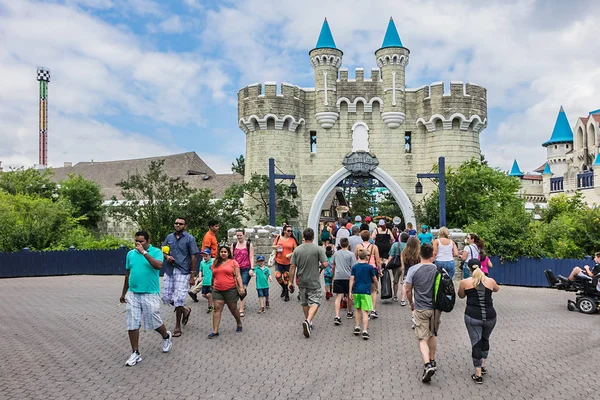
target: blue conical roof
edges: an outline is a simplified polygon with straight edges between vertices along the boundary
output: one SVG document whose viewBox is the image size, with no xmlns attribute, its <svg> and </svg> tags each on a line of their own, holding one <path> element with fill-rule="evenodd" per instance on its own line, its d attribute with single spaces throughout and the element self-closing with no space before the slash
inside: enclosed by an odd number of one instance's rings
<svg viewBox="0 0 600 400">
<path fill-rule="evenodd" d="M 508 175 L 510 176 L 523 177 L 524 175 L 521 171 L 516 160 L 514 160 L 511 170 Z"/>
<path fill-rule="evenodd" d="M 390 18 L 384 39 L 381 48 L 398 47 L 404 47 L 400 38 L 394 22 L 392 17 Z"/>
<path fill-rule="evenodd" d="M 551 171 L 548 163 L 546 163 L 544 169 L 542 173 L 542 175 L 553 175 L 553 173 Z"/>
<path fill-rule="evenodd" d="M 561 106 L 557 117 L 551 137 L 547 142 L 543 143 L 543 146 L 547 146 L 551 144 L 562 143 L 573 143 L 573 134 L 570 126 L 565 112 L 562 106 Z"/>
<path fill-rule="evenodd" d="M 593 166 L 599 166 L 600 164 L 600 154 L 597 154 L 595 160 L 593 164 Z"/>
<path fill-rule="evenodd" d="M 327 19 L 325 18 L 315 49 L 324 48 L 328 48 L 337 49 L 336 45 L 331 32 Z"/>
</svg>

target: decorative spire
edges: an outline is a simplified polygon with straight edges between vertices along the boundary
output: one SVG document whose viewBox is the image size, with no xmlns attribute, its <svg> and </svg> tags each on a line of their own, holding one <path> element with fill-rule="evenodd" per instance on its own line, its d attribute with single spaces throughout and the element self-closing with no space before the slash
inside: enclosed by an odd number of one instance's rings
<svg viewBox="0 0 600 400">
<path fill-rule="evenodd" d="M 325 18 L 315 49 L 328 48 L 337 49 L 336 45 L 329 26 L 327 19 Z"/>
<path fill-rule="evenodd" d="M 542 175 L 553 175 L 553 174 L 550 169 L 550 167 L 548 163 L 546 163 L 544 169 L 542 173 Z"/>
<path fill-rule="evenodd" d="M 388 25 L 383 42 L 381 48 L 398 47 L 404 47 L 400 38 L 394 22 L 392 17 L 390 19 Z"/>
<path fill-rule="evenodd" d="M 570 126 L 565 112 L 562 106 L 561 106 L 556 120 L 552 134 L 550 139 L 541 146 L 545 147 L 552 144 L 563 143 L 573 143 L 573 134 Z"/>
<path fill-rule="evenodd" d="M 524 175 L 521 171 L 515 158 L 511 170 L 508 175 L 508 176 L 523 177 Z"/>
<path fill-rule="evenodd" d="M 592 166 L 597 167 L 595 166 L 600 166 L 600 154 L 597 154 L 594 162 L 592 165 Z"/>
</svg>

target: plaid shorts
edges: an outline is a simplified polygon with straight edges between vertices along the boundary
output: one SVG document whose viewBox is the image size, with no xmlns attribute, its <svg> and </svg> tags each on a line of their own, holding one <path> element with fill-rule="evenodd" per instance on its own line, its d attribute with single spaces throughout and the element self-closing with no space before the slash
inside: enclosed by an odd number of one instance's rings
<svg viewBox="0 0 600 400">
<path fill-rule="evenodd" d="M 160 327 L 163 323 L 163 322 L 160 316 L 160 298 L 159 294 L 141 293 L 135 293 L 128 291 L 125 296 L 126 302 L 126 321 L 128 330 L 135 330 L 141 327 L 142 318 L 144 321 L 144 328 L 147 330 L 154 330 Z"/>
<path fill-rule="evenodd" d="M 190 281 L 190 274 L 183 274 L 179 269 L 175 268 L 172 275 L 164 274 L 162 297 L 164 303 L 167 304 L 173 302 L 175 307 L 184 306 L 184 301 L 190 288 L 189 279 Z"/>
</svg>

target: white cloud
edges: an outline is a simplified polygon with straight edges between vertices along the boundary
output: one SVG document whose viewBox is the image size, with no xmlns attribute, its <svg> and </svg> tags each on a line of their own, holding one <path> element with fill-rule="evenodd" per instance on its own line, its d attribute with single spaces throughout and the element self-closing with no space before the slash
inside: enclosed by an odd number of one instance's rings
<svg viewBox="0 0 600 400">
<path fill-rule="evenodd" d="M 177 15 L 173 15 L 168 18 L 157 24 L 148 24 L 147 26 L 149 33 L 161 33 L 159 32 L 170 34 L 179 34 L 183 33 L 186 29 L 182 20 L 180 16 Z"/>
<path fill-rule="evenodd" d="M 125 130 L 121 131 L 105 123 L 98 122 L 103 116 L 112 115 L 132 119 L 139 117 L 149 120 L 171 124 L 203 126 L 207 124 L 201 104 L 224 98 L 224 86 L 229 83 L 229 76 L 219 71 L 222 65 L 217 61 L 204 59 L 194 53 L 159 52 L 151 48 L 147 42 L 128 31 L 111 26 L 80 10 L 62 5 L 27 1 L 0 0 L 0 71 L 6 79 L 0 80 L 0 159 L 6 164 L 32 165 L 37 162 L 37 124 L 38 112 L 36 66 L 43 63 L 52 73 L 49 91 L 49 161 L 56 164 L 66 160 L 75 162 L 92 158 L 104 160 L 161 154 L 178 149 L 174 146 L 164 146 Z M 147 12 L 153 12 L 152 2 L 137 2 L 136 7 L 148 6 Z"/>
</svg>

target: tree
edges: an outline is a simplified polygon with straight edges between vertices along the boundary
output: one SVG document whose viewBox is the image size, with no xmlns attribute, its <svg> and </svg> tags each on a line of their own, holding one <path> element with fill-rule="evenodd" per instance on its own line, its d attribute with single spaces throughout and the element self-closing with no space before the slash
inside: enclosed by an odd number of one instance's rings
<svg viewBox="0 0 600 400">
<path fill-rule="evenodd" d="M 239 155 L 241 156 L 237 157 L 231 168 L 232 172 L 235 173 L 239 174 L 243 176 L 245 175 L 245 159 L 244 155 Z"/>
<path fill-rule="evenodd" d="M 478 221 L 484 221 L 495 215 L 498 208 L 514 205 L 523 201 L 516 196 L 520 184 L 519 180 L 508 176 L 500 170 L 480 163 L 478 160 L 473 159 L 464 163 L 457 169 L 449 168 L 446 173 L 446 208 L 447 226 L 460 228 Z M 439 219 L 439 192 L 437 189 L 415 208 L 418 220 L 431 226 L 437 226 Z"/>
<path fill-rule="evenodd" d="M 350 188 L 347 192 L 346 198 L 349 204 L 350 212 L 351 216 L 361 215 L 362 216 L 367 215 L 371 215 L 373 212 L 373 207 L 375 203 L 375 197 L 371 190 L 363 187 L 356 187 L 354 188 Z"/>
<path fill-rule="evenodd" d="M 80 175 L 76 175 L 70 174 L 68 179 L 61 182 L 58 192 L 60 197 L 67 200 L 71 203 L 74 217 L 78 218 L 82 217 L 80 224 L 88 228 L 95 228 L 102 215 L 102 202 L 103 200 L 100 186 L 95 182 L 84 178 Z"/>
<path fill-rule="evenodd" d="M 579 211 L 585 210 L 587 207 L 580 192 L 576 192 L 574 196 L 568 196 L 563 193 L 557 195 L 550 198 L 548 202 L 548 206 L 544 209 L 540 209 L 541 216 L 544 221 L 550 223 L 555 218 L 566 213 L 576 213 Z"/>
<path fill-rule="evenodd" d="M 232 228 L 241 228 L 245 220 L 250 216 L 244 204 L 243 199 L 244 193 L 244 189 L 243 185 L 237 184 L 233 184 L 228 188 L 226 190 L 222 197 L 214 202 L 214 207 L 216 211 L 218 220 L 220 224 L 220 228 L 217 234 L 218 241 L 225 241 L 227 238 L 227 231 Z"/>
<path fill-rule="evenodd" d="M 256 219 L 259 224 L 269 224 L 269 180 L 267 176 L 253 173 L 249 181 L 242 185 L 243 193 L 253 200 L 254 204 L 246 205 L 247 212 Z M 292 196 L 289 192 L 289 185 L 277 184 L 275 188 L 276 212 L 276 224 L 280 225 L 283 221 L 297 218 L 299 214 L 297 207 L 291 200 Z"/>
<path fill-rule="evenodd" d="M 154 243 L 161 243 L 164 239 L 173 229 L 173 221 L 183 211 L 188 199 L 194 192 L 189 186 L 187 182 L 169 177 L 163 170 L 164 160 L 151 161 L 148 170 L 143 174 L 137 172 L 116 185 L 122 188 L 121 193 L 125 201 L 117 201 L 114 197 L 112 205 L 108 211 L 116 218 L 122 220 L 131 220 L 135 226 L 131 230 L 141 229 L 148 231 Z"/>
<path fill-rule="evenodd" d="M 54 174 L 51 169 L 46 169 L 40 170 L 32 168 L 26 169 L 22 168 L 12 169 L 6 172 L 0 174 L 0 190 L 13 195 L 20 194 L 52 199 L 56 197 L 57 184 L 51 180 Z"/>
<path fill-rule="evenodd" d="M 391 217 L 399 216 L 403 215 L 401 210 L 397 202 L 393 196 L 389 191 L 386 191 L 377 202 L 377 215 L 385 215 Z"/>
</svg>

